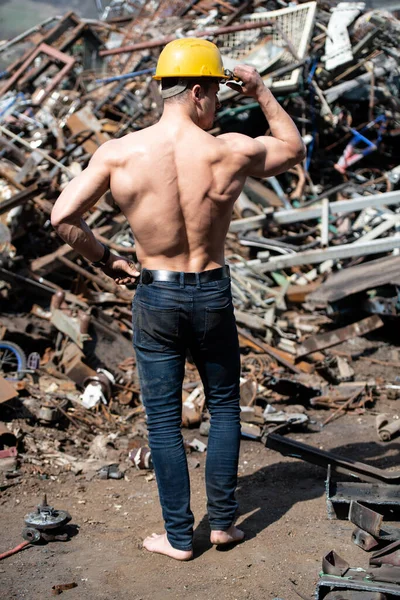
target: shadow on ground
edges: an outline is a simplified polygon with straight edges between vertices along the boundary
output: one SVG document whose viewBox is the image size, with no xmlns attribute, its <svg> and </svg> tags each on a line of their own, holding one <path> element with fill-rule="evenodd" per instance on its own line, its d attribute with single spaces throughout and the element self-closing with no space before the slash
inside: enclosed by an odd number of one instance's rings
<svg viewBox="0 0 400 600">
<path fill-rule="evenodd" d="M 240 528 L 245 531 L 246 540 L 251 540 L 288 512 L 294 504 L 323 496 L 325 492 L 326 471 L 321 467 L 305 462 L 281 462 L 266 466 L 251 474 L 239 478 L 237 493 L 237 499 L 239 503 L 239 515 L 248 515 L 240 523 Z M 400 466 L 400 443 L 393 443 L 389 445 L 383 445 L 373 442 L 346 444 L 329 450 L 339 456 L 359 461 L 383 470 Z M 195 547 L 195 557 L 199 556 L 210 548 L 210 531 L 207 514 L 199 523 L 194 533 Z"/>
</svg>

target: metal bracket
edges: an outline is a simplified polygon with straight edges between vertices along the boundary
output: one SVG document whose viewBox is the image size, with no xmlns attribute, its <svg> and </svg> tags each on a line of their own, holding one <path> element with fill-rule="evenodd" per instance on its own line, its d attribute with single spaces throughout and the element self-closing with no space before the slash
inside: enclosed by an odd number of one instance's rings
<svg viewBox="0 0 400 600">
<path fill-rule="evenodd" d="M 265 444 L 267 448 L 276 450 L 285 456 L 291 456 L 327 468 L 329 464 L 335 472 L 340 473 L 350 474 L 363 481 L 378 483 L 381 482 L 388 484 L 395 485 L 400 485 L 400 472 L 387 472 L 372 466 L 336 455 L 330 452 L 321 450 L 312 446 L 302 443 L 275 433 L 268 434 Z"/>
</svg>

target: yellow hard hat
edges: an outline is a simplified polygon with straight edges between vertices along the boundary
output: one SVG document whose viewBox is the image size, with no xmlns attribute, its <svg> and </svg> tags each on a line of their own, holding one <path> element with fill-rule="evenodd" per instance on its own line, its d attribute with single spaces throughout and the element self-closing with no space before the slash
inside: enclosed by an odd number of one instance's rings
<svg viewBox="0 0 400 600">
<path fill-rule="evenodd" d="M 190 77 L 213 77 L 221 79 L 229 79 L 224 70 L 221 55 L 216 45 L 206 40 L 197 38 L 186 38 L 182 39 L 177 39 L 167 44 L 160 54 L 154 79 L 158 80 L 169 77 L 177 77 L 181 78 Z"/>
</svg>

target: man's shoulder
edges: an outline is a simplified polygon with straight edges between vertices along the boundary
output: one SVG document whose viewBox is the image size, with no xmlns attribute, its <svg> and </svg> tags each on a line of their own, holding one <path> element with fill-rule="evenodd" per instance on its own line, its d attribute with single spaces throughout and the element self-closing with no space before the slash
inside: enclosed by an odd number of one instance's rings
<svg viewBox="0 0 400 600">
<path fill-rule="evenodd" d="M 233 151 L 241 151 L 245 148 L 254 143 L 254 139 L 246 135 L 234 132 L 229 132 L 220 135 L 216 137 L 217 140 L 223 143 Z"/>
<path fill-rule="evenodd" d="M 105 161 L 111 165 L 117 166 L 126 161 L 131 155 L 133 150 L 140 148 L 140 139 L 144 142 L 145 136 L 141 135 L 142 131 L 130 133 L 118 139 L 112 139 L 105 142 L 98 148 L 95 154 L 96 158 Z"/>
<path fill-rule="evenodd" d="M 247 164 L 249 160 L 253 159 L 262 149 L 262 147 L 258 141 L 248 136 L 238 133 L 232 132 L 219 135 L 216 139 L 223 145 L 225 149 L 224 154 L 229 157 L 230 160 L 243 166 Z"/>
</svg>

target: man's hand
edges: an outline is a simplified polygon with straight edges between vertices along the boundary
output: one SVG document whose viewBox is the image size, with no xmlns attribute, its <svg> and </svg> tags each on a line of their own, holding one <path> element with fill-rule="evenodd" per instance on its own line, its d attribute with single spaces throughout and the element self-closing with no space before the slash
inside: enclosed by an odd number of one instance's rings
<svg viewBox="0 0 400 600">
<path fill-rule="evenodd" d="M 136 268 L 135 263 L 123 257 L 111 253 L 111 254 L 106 266 L 102 267 L 101 269 L 105 274 L 113 279 L 118 285 L 127 285 L 136 283 L 141 273 Z"/>
<path fill-rule="evenodd" d="M 233 89 L 247 96 L 257 99 L 262 93 L 269 92 L 269 90 L 265 85 L 259 73 L 254 67 L 247 65 L 237 65 L 234 70 L 234 75 L 240 79 L 242 83 L 242 85 L 230 82 L 227 85 Z"/>
</svg>

